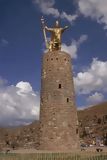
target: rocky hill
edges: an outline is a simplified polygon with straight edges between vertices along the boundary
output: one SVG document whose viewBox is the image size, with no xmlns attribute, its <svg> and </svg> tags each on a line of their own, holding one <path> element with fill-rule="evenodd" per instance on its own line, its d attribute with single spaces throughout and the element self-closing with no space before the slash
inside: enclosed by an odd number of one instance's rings
<svg viewBox="0 0 107 160">
<path fill-rule="evenodd" d="M 18 147 L 25 148 L 38 148 L 38 139 L 39 127 L 39 123 L 40 122 L 36 121 L 31 124 L 27 126 L 18 127 L 14 128 L 0 128 L 0 149 L 5 148 L 20 148 Z"/>
<path fill-rule="evenodd" d="M 83 110 L 79 110 L 78 113 L 79 124 L 80 134 L 81 139 L 82 139 L 87 143 L 91 144 L 94 143 L 98 143 L 95 141 L 99 141 L 101 143 L 102 140 L 102 143 L 107 143 L 103 141 L 106 141 L 107 137 L 107 102 L 103 102 L 105 103 L 102 103 L 98 105 L 91 107 L 88 108 Z"/>
<path fill-rule="evenodd" d="M 78 112 L 79 126 L 80 134 L 80 138 L 82 143 L 92 144 L 93 143 L 98 143 L 100 140 L 100 143 L 106 143 L 107 139 L 107 102 L 104 102 L 104 103 L 91 107 L 88 108 L 83 110 L 79 110 Z M 10 148 L 10 147 L 14 149 L 15 148 L 19 147 L 26 148 L 36 148 L 37 150 L 39 143 L 38 139 L 39 129 L 39 122 L 36 121 L 31 124 L 27 126 L 20 127 L 14 128 L 0 128 L 0 149 L 8 147 Z"/>
</svg>

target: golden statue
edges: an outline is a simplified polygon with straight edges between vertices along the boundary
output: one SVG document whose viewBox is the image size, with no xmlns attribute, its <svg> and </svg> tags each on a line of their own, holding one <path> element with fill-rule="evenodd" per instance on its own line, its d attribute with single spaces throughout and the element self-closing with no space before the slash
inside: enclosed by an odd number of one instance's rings
<svg viewBox="0 0 107 160">
<path fill-rule="evenodd" d="M 61 50 L 61 40 L 62 34 L 68 27 L 69 26 L 65 26 L 64 28 L 61 28 L 59 25 L 59 21 L 56 21 L 55 26 L 52 28 L 47 28 L 49 27 L 45 26 L 43 16 L 41 20 L 42 22 L 43 30 L 46 46 L 46 48 L 50 50 L 48 51 Z M 46 32 L 47 31 L 49 31 L 51 34 L 51 38 L 49 42 L 47 41 Z"/>
</svg>

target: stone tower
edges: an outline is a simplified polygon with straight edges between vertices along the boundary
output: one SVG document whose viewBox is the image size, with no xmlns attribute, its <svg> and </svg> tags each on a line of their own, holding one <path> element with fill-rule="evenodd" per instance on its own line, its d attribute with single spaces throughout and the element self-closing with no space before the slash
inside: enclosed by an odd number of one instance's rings
<svg viewBox="0 0 107 160">
<path fill-rule="evenodd" d="M 71 60 L 70 56 L 66 53 L 61 51 L 55 51 L 53 52 L 48 52 L 44 54 L 43 59 L 41 87 L 41 103 L 40 108 L 41 106 L 40 113 L 40 149 L 43 150 L 54 150 L 58 151 L 63 150 L 69 150 L 74 148 L 74 149 L 78 148 L 79 144 L 78 133 L 78 126 L 77 113 L 75 105 L 75 95 L 74 90 L 73 77 L 71 67 Z"/>
<path fill-rule="evenodd" d="M 41 150 L 62 151 L 70 151 L 71 149 L 75 149 L 79 148 L 79 143 L 78 124 L 77 113 L 75 103 L 75 97 L 73 79 L 72 68 L 71 63 L 71 59 L 70 55 L 65 52 L 64 52 L 57 48 L 59 46 L 57 45 L 56 44 L 56 48 L 48 51 L 43 56 L 42 67 L 41 88 L 41 92 L 40 113 L 40 133 L 39 138 L 40 144 L 39 149 Z"/>
</svg>

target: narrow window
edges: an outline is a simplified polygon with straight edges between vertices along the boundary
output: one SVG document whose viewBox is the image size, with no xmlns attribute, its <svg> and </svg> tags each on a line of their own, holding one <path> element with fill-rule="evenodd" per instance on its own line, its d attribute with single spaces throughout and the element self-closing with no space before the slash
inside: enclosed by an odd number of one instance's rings
<svg viewBox="0 0 107 160">
<path fill-rule="evenodd" d="M 78 134 L 78 127 L 76 130 L 76 134 Z"/>
<path fill-rule="evenodd" d="M 66 57 L 64 60 L 66 61 Z"/>
<path fill-rule="evenodd" d="M 69 98 L 67 98 L 67 104 L 69 102 Z"/>
<path fill-rule="evenodd" d="M 47 60 L 48 62 L 48 59 Z"/>
<path fill-rule="evenodd" d="M 53 60 L 53 58 L 50 59 Z"/>
<path fill-rule="evenodd" d="M 61 84 L 59 84 L 59 89 L 61 89 Z"/>
<path fill-rule="evenodd" d="M 58 60 L 58 58 L 55 59 Z"/>
</svg>

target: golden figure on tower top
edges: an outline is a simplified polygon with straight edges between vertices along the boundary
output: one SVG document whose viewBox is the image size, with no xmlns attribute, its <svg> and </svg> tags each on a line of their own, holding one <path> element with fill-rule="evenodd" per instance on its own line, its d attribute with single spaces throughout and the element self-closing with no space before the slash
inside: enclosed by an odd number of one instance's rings
<svg viewBox="0 0 107 160">
<path fill-rule="evenodd" d="M 63 27 L 65 28 L 60 27 L 59 22 L 60 21 L 56 21 L 55 26 L 53 28 L 49 28 L 45 25 L 43 16 L 41 19 L 43 29 L 44 39 L 45 37 L 46 48 L 50 50 L 49 51 L 61 50 L 61 41 L 62 33 L 69 27 L 67 26 Z M 51 38 L 49 42 L 48 41 L 46 35 L 46 31 L 50 32 L 51 34 Z"/>
</svg>

